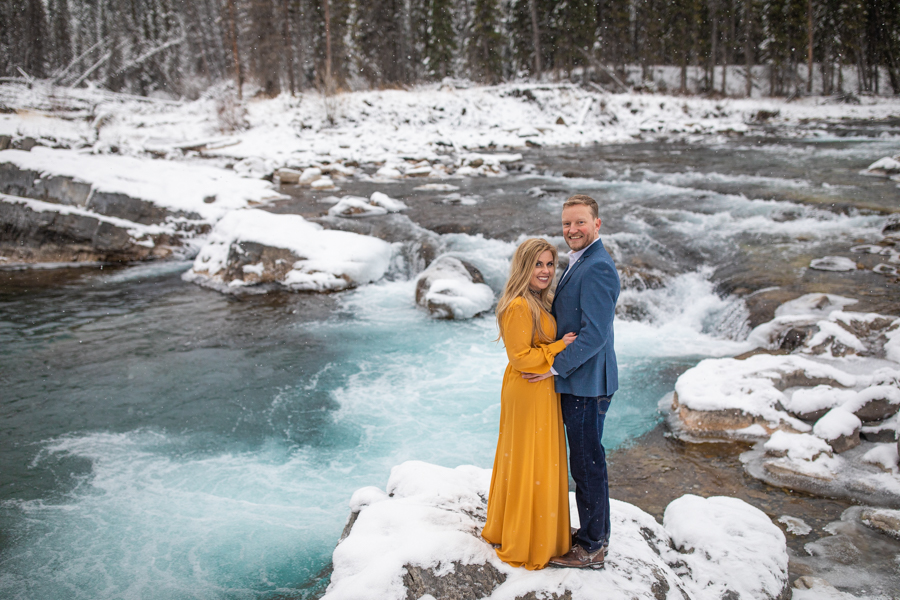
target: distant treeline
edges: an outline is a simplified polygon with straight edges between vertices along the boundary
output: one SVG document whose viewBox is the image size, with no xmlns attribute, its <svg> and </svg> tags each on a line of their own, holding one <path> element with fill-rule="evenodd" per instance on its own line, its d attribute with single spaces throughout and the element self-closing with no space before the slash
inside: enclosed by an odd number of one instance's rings
<svg viewBox="0 0 900 600">
<path fill-rule="evenodd" d="M 900 8 L 894 0 L 512 0 L 0 0 L 0 77 L 48 78 L 67 86 L 90 82 L 111 90 L 145 94 L 160 90 L 178 96 L 194 97 L 214 83 L 226 80 L 255 84 L 261 93 L 269 96 L 288 90 L 402 86 L 454 76 L 489 83 L 523 77 L 584 78 L 603 85 L 620 86 L 624 65 L 642 65 L 649 78 L 655 64 L 681 67 L 681 89 L 686 91 L 688 66 L 704 69 L 704 91 L 714 93 L 713 82 L 724 82 L 714 70 L 724 65 L 766 66 L 767 87 L 774 95 L 856 93 L 900 93 Z M 856 89 L 847 89 L 838 65 L 856 67 Z M 816 88 L 807 75 L 814 68 Z"/>
</svg>

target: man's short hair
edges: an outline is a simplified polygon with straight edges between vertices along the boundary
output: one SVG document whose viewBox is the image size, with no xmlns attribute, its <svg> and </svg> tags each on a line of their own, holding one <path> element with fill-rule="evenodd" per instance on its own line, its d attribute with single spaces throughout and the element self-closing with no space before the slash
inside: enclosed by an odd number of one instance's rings
<svg viewBox="0 0 900 600">
<path fill-rule="evenodd" d="M 599 208 L 597 202 L 589 196 L 581 194 L 577 194 L 567 199 L 563 206 L 563 209 L 573 206 L 580 205 L 587 206 L 591 211 L 593 218 L 595 219 L 599 218 Z"/>
</svg>

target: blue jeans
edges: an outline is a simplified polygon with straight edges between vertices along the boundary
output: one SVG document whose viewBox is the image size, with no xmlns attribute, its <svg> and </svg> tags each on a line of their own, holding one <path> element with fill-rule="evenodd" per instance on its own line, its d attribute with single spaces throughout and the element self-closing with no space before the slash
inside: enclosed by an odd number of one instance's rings
<svg viewBox="0 0 900 600">
<path fill-rule="evenodd" d="M 580 526 L 573 541 L 592 553 L 609 544 L 610 532 L 610 513 L 607 466 L 604 448 L 601 441 L 605 417 L 612 397 L 585 397 L 562 393 L 561 398 L 562 412 L 570 454 L 569 459 L 571 474 L 576 486 L 575 490 Z"/>
</svg>

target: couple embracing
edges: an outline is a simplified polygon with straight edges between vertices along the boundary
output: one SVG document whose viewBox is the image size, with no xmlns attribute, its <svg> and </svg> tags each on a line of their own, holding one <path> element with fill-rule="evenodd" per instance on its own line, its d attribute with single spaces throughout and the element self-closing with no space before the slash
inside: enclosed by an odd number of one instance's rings
<svg viewBox="0 0 900 600">
<path fill-rule="evenodd" d="M 571 250 L 568 268 L 552 293 L 557 257 L 556 247 L 542 239 L 528 239 L 518 247 L 512 260 L 510 276 L 497 307 L 497 320 L 509 360 L 502 385 L 500 429 L 482 538 L 495 545 L 499 557 L 508 564 L 534 570 L 548 566 L 602 568 L 611 532 L 606 454 L 601 442 L 605 415 L 618 383 L 612 324 L 620 285 L 614 263 L 599 238 L 600 221 L 597 202 L 588 196 L 576 194 L 565 202 L 562 213 L 563 237 Z M 570 530 L 566 436 L 570 451 L 569 464 L 574 481 L 580 528 Z"/>
</svg>

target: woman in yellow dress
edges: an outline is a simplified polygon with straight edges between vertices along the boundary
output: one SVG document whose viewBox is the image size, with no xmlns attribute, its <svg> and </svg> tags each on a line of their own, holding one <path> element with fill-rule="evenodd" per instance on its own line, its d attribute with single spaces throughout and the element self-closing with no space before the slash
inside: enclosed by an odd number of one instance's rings
<svg viewBox="0 0 900 600">
<path fill-rule="evenodd" d="M 575 333 L 568 333 L 556 342 L 556 324 L 549 311 L 552 298 L 550 288 L 555 272 L 557 249 L 546 240 L 533 238 L 521 243 L 513 256 L 510 274 L 496 311 L 499 328 L 509 359 L 502 384 L 500 427 L 488 502 L 486 524 L 481 535 L 484 539 L 497 546 L 498 557 L 512 566 L 523 566 L 530 570 L 544 568 L 552 557 L 564 555 L 570 548 L 571 537 L 569 517 L 567 456 L 559 396 L 555 391 L 553 377 L 534 383 L 526 382 L 521 373 L 545 373 L 549 371 L 555 356 L 576 339 Z"/>
</svg>

